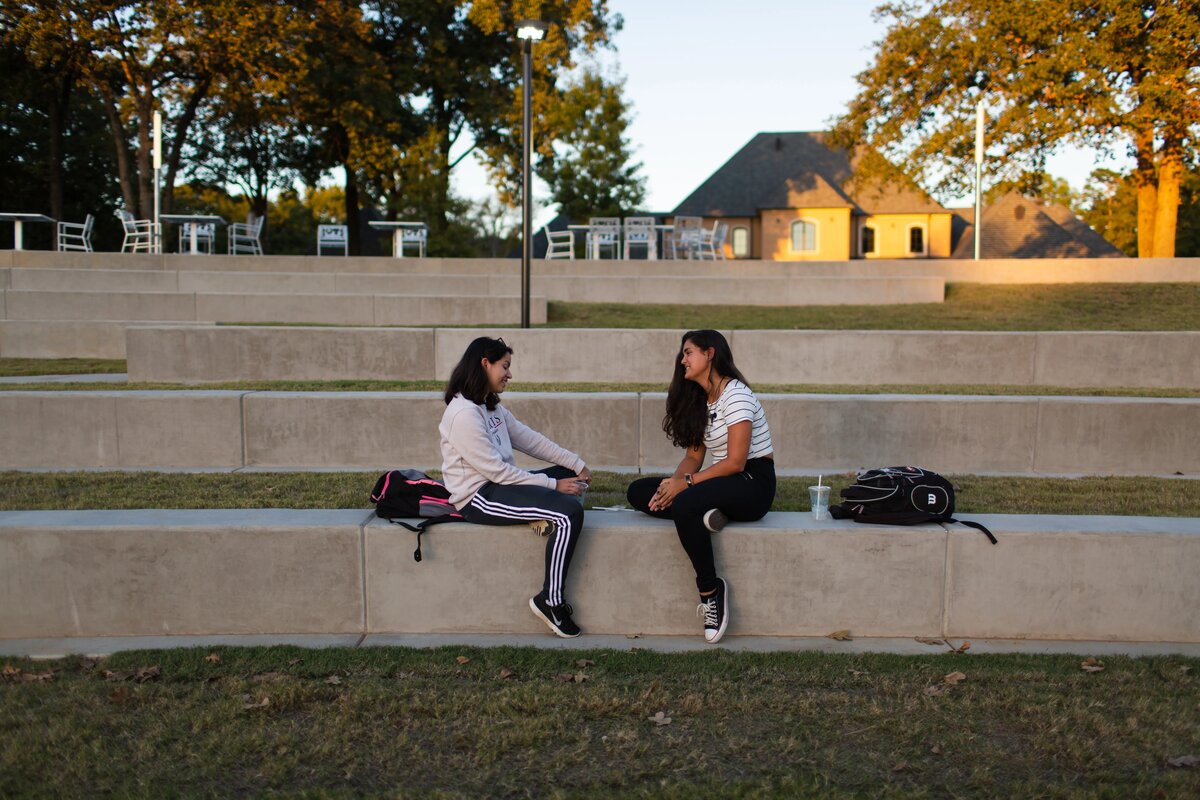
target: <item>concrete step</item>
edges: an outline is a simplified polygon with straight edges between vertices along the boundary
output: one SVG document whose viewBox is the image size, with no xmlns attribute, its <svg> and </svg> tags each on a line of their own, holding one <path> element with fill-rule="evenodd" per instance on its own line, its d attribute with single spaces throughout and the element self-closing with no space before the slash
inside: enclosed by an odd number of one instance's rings
<svg viewBox="0 0 1200 800">
<path fill-rule="evenodd" d="M 0 639 L 169 635 L 440 634 L 549 635 L 526 606 L 541 584 L 545 541 L 524 526 L 440 525 L 426 535 L 421 563 L 413 562 L 414 535 L 362 511 L 265 510 L 3 512 L 0 524 Z M 1200 519 L 977 515 L 1000 539 L 995 547 L 976 531 L 954 525 L 895 527 L 813 520 L 805 513 L 772 513 L 756 524 L 732 524 L 713 539 L 719 571 L 731 585 L 730 637 L 813 637 L 844 629 L 856 636 L 1200 643 L 1200 582 Z M 671 523 L 632 512 L 588 512 L 566 590 L 583 630 L 598 635 L 699 636 L 693 574 Z"/>
<path fill-rule="evenodd" d="M 437 428 L 444 406 L 440 392 L 254 392 L 196 391 L 0 391 L 0 469 L 383 469 L 400 466 L 439 468 L 441 460 Z M 1175 475 L 1200 473 L 1200 399 L 921 395 L 760 395 L 772 432 L 778 468 L 785 474 L 835 473 L 894 464 L 917 464 L 946 473 L 1003 474 Z M 504 402 L 522 421 L 584 457 L 592 468 L 655 472 L 673 470 L 681 455 L 663 435 L 664 393 L 509 393 Z M 522 456 L 517 463 L 535 463 Z"/>
<path fill-rule="evenodd" d="M 1087 387 L 1200 388 L 1200 332 L 1013 332 L 770 330 L 725 331 L 742 372 L 752 380 L 797 384 L 964 384 Z M 372 328 L 316 328 L 204 326 L 167 328 L 147 325 L 128 328 L 126 352 L 133 381 L 190 383 L 269 380 L 445 380 L 479 329 L 436 328 L 380 331 Z M 678 330 L 570 329 L 504 330 L 505 341 L 515 349 L 514 374 L 521 382 L 630 382 L 667 384 L 681 334 Z M 594 350 L 601 342 L 605 358 L 580 357 Z"/>
</svg>

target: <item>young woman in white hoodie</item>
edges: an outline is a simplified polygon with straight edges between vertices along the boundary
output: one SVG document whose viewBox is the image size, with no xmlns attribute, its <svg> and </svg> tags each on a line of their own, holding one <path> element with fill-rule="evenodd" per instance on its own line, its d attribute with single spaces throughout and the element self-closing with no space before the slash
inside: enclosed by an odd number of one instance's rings
<svg viewBox="0 0 1200 800">
<path fill-rule="evenodd" d="M 581 631 L 572 619 L 573 608 L 563 598 L 563 585 L 584 518 L 581 498 L 591 476 L 583 459 L 519 422 L 499 401 L 511 378 L 512 349 L 500 339 L 481 337 L 471 342 L 451 375 L 444 398 L 447 405 L 440 424 L 443 479 L 451 494 L 451 501 L 469 522 L 494 525 L 533 523 L 539 528 L 548 522 L 544 586 L 529 602 L 531 610 L 559 637 L 575 638 Z M 515 466 L 514 449 L 557 466 L 529 472 Z"/>
</svg>

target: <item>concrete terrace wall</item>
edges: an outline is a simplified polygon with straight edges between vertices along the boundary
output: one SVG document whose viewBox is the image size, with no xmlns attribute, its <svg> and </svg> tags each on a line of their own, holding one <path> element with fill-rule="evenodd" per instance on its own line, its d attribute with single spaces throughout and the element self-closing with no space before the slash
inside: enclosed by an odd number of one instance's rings
<svg viewBox="0 0 1200 800">
<path fill-rule="evenodd" d="M 544 541 L 522 526 L 443 525 L 425 539 L 423 562 L 413 562 L 414 536 L 364 511 L 223 510 L 219 511 L 0 512 L 0 639 L 166 634 L 275 633 L 547 633 L 527 609 L 527 599 L 541 585 Z M 1192 518 L 975 516 L 1000 538 L 996 547 L 975 531 L 955 526 L 883 527 L 836 521 L 813 522 L 805 513 L 773 513 L 757 524 L 732 524 L 713 540 L 718 563 L 732 590 L 731 635 L 820 636 L 844 628 L 858 636 L 987 638 L 1200 643 L 1200 582 L 1200 525 Z M 590 634 L 699 635 L 694 608 L 694 579 L 671 523 L 630 512 L 592 512 L 586 518 L 567 588 L 581 626 Z"/>
<path fill-rule="evenodd" d="M 400 466 L 439 468 L 438 426 L 443 407 L 440 393 L 233 392 L 68 392 L 0 391 L 0 469 L 381 469 Z M 830 473 L 894 464 L 918 464 L 949 473 L 1010 474 L 1192 475 L 1200 473 L 1200 399 L 876 395 L 763 395 L 762 399 L 772 431 L 780 471 L 805 474 Z M 680 457 L 661 432 L 664 393 L 508 393 L 504 401 L 523 421 L 583 456 L 593 468 L 656 472 L 673 469 Z"/>
<path fill-rule="evenodd" d="M 532 262 L 533 276 L 549 275 L 616 277 L 652 275 L 665 276 L 782 276 L 807 275 L 859 277 L 880 276 L 937 276 L 949 282 L 994 283 L 1155 282 L 1200 282 L 1200 258 L 1146 259 L 1108 259 L 990 259 L 984 260 L 924 259 L 787 262 L 757 259 L 715 262 L 692 261 L 536 260 Z M 395 259 L 382 257 L 246 256 L 206 256 L 105 253 L 66 253 L 27 251 L 0 251 L 0 268 L 202 271 L 408 274 L 431 275 L 497 275 L 519 280 L 519 259 L 461 258 Z"/>
<path fill-rule="evenodd" d="M 726 331 L 743 373 L 753 382 L 795 384 L 987 384 L 1028 386 L 1190 388 L 1200 386 L 1200 332 L 1056 332 L 770 331 Z M 433 329 L 183 327 L 129 327 L 126 350 L 131 381 L 198 383 L 220 381 L 289 380 L 446 380 L 470 341 L 488 330 L 443 328 Z M 518 382 L 609 382 L 668 383 L 680 335 L 678 330 L 570 329 L 503 330 L 505 341 L 515 348 L 514 374 Z"/>
</svg>

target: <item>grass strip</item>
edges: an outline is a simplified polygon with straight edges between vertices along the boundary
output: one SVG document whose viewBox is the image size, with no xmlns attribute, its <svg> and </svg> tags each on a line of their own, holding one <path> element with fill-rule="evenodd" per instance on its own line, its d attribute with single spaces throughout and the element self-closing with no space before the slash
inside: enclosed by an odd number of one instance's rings
<svg viewBox="0 0 1200 800">
<path fill-rule="evenodd" d="M 928 395 L 1133 397 L 1182 398 L 1200 398 L 1200 388 L 1157 388 L 1113 387 L 1095 388 L 973 384 L 774 384 L 754 383 L 754 390 L 761 394 L 905 394 Z M 446 382 L 430 380 L 400 381 L 360 380 L 308 381 L 245 381 L 190 384 L 134 382 L 98 383 L 84 382 L 53 382 L 0 385 L 0 391 L 181 391 L 214 390 L 279 392 L 385 392 L 444 391 Z M 666 392 L 666 384 L 629 382 L 573 383 L 524 383 L 512 382 L 509 391 L 547 393 L 640 392 Z"/>
<path fill-rule="evenodd" d="M 1200 283 L 1102 283 L 1005 285 L 956 283 L 947 285 L 944 303 L 893 305 L 771 306 L 569 303 L 554 301 L 548 303 L 548 327 L 623 328 L 734 329 L 923 330 L 1023 331 L 1200 331 Z"/>
<path fill-rule="evenodd" d="M 134 797 L 294 795 L 308 797 L 774 797 L 1194 797 L 1200 794 L 1200 770 L 1170 764 L 1200 751 L 1195 713 L 1200 703 L 1200 659 L 1103 657 L 1096 672 L 1084 671 L 1081 656 L 936 654 L 909 657 L 871 654 L 697 652 L 666 654 L 642 651 L 443 648 L 429 650 L 393 649 L 218 648 L 122 652 L 100 661 L 75 657 L 54 662 L 6 661 L 0 686 L 0 797 Z"/>
<path fill-rule="evenodd" d="M 378 472 L 187 473 L 139 472 L 36 472 L 0 471 L 0 510 L 273 508 L 370 509 L 368 496 Z M 1147 477 L 1089 477 L 1077 478 L 950 475 L 956 488 L 958 513 L 1109 515 L 1200 517 L 1200 480 Z M 586 499 L 585 507 L 625 505 L 625 489 L 636 475 L 596 471 Z M 773 511 L 808 511 L 808 486 L 816 484 L 816 476 L 780 477 Z M 836 500 L 839 490 L 853 482 L 853 473 L 824 476 Z"/>
<path fill-rule="evenodd" d="M 127 371 L 127 362 L 122 359 L 95 359 L 75 358 L 53 359 L 19 358 L 3 357 L 0 360 L 0 377 L 16 377 L 56 375 L 105 374 L 123 373 Z"/>
</svg>

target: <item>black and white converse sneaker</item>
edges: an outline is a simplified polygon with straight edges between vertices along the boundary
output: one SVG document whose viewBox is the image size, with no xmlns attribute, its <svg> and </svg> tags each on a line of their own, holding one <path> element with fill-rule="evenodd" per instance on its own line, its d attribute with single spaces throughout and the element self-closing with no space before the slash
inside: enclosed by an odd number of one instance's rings
<svg viewBox="0 0 1200 800">
<path fill-rule="evenodd" d="M 703 515 L 703 525 L 712 533 L 719 533 L 728 523 L 728 518 L 723 512 L 718 509 L 711 509 Z"/>
<path fill-rule="evenodd" d="M 707 643 L 717 643 L 725 633 L 728 621 L 729 604 L 728 597 L 728 586 L 724 579 L 718 578 L 716 591 L 710 595 L 701 597 L 701 601 L 697 608 L 697 615 L 704 617 L 704 633 Z"/>
<path fill-rule="evenodd" d="M 530 608 L 536 616 L 543 620 L 556 635 L 562 638 L 574 638 L 579 636 L 581 631 L 571 618 L 573 610 L 567 602 L 557 606 L 550 606 L 546 601 L 544 593 L 540 593 L 529 600 Z"/>
</svg>

